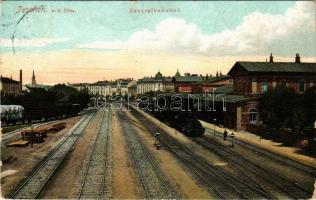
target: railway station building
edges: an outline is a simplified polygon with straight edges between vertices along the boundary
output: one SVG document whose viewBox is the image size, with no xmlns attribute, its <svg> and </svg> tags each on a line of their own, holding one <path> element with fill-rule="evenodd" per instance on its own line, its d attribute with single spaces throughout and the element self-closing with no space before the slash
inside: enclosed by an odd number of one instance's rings
<svg viewBox="0 0 316 200">
<path fill-rule="evenodd" d="M 297 54 L 293 62 L 274 62 L 272 54 L 270 60 L 265 62 L 258 62 L 240 61 L 236 62 L 230 70 L 227 76 L 223 76 L 223 82 L 219 77 L 217 82 L 215 78 L 212 86 L 212 80 L 208 83 L 204 81 L 197 83 L 188 85 L 189 89 L 185 92 L 178 90 L 177 94 L 180 94 L 189 107 L 194 108 L 201 107 L 201 112 L 197 112 L 198 117 L 203 120 L 237 130 L 247 130 L 248 125 L 261 123 L 258 107 L 259 101 L 263 94 L 271 90 L 279 85 L 283 85 L 293 89 L 298 94 L 302 93 L 311 87 L 316 85 L 316 63 L 309 63 L 301 62 L 299 54 Z M 205 85 L 208 85 L 210 89 L 207 93 L 211 95 L 211 100 L 205 100 Z M 204 104 L 213 104 L 213 111 L 205 110 Z M 197 99 L 201 100 L 199 106 Z M 192 95 L 190 97 L 188 93 Z"/>
<path fill-rule="evenodd" d="M 190 93 L 196 93 L 201 90 L 199 90 L 200 84 L 212 78 L 211 76 L 209 77 L 208 75 L 204 76 L 196 74 L 185 73 L 184 75 L 181 75 L 179 71 L 177 70 L 176 74 L 172 77 L 167 77 L 163 76 L 159 71 L 154 77 L 145 77 L 141 79 L 138 80 L 137 85 L 137 94 L 142 94 L 148 92 L 154 91 L 169 92 Z"/>
<path fill-rule="evenodd" d="M 293 89 L 297 93 L 302 93 L 316 84 L 316 63 L 307 63 L 301 62 L 299 54 L 296 54 L 295 59 L 291 62 L 274 62 L 272 54 L 270 56 L 270 60 L 266 62 L 251 62 L 239 61 L 235 63 L 227 74 L 233 78 L 233 84 L 231 88 L 225 87 L 218 87 L 216 92 L 221 93 L 221 89 L 226 95 L 227 101 L 229 112 L 225 115 L 230 115 L 225 119 L 231 121 L 226 121 L 227 125 L 235 128 L 235 130 L 246 130 L 249 123 L 250 124 L 260 123 L 260 114 L 257 107 L 261 96 L 265 93 L 280 85 L 286 86 Z"/>
</svg>

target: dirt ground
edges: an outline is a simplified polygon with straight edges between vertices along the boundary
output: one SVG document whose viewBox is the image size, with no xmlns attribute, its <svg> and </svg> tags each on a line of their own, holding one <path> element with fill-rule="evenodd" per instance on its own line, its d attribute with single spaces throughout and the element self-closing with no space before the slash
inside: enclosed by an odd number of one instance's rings
<svg viewBox="0 0 316 200">
<path fill-rule="evenodd" d="M 140 135 L 148 149 L 150 149 L 151 153 L 158 161 L 160 168 L 181 196 L 183 198 L 205 199 L 216 198 L 211 196 L 204 188 L 197 184 L 191 175 L 175 158 L 169 151 L 165 149 L 157 150 L 154 148 L 154 144 L 155 140 L 154 136 L 145 129 L 141 127 L 141 123 L 128 112 L 128 116 L 133 120 L 139 122 L 134 124 L 137 131 Z"/>
<path fill-rule="evenodd" d="M 120 124 L 119 125 L 119 120 L 117 116 L 117 112 L 113 112 L 112 131 L 112 165 L 113 163 L 112 172 L 112 199 L 138 199 L 142 198 L 141 189 L 137 184 L 137 180 L 132 168 L 132 165 L 129 160 L 128 155 L 128 151 L 127 144 L 124 138 L 123 131 Z"/>
<path fill-rule="evenodd" d="M 1 145 L 1 158 L 4 162 L 2 163 L 1 170 L 2 177 L 1 180 L 1 196 L 7 196 L 10 191 L 14 191 L 16 187 L 19 182 L 27 177 L 27 176 L 33 169 L 47 154 L 51 150 L 52 150 L 59 140 L 74 124 L 80 120 L 81 116 L 61 120 L 55 123 L 62 122 L 66 122 L 66 128 L 56 133 L 48 133 L 48 137 L 45 138 L 45 142 L 38 144 L 34 144 L 33 149 L 29 146 L 25 147 L 6 147 L 5 145 Z M 46 128 L 52 125 L 46 125 L 40 127 L 42 128 Z"/>
<path fill-rule="evenodd" d="M 82 136 L 79 138 L 72 151 L 68 156 L 56 174 L 52 178 L 42 192 L 40 198 L 45 199 L 63 199 L 76 198 L 77 190 L 79 186 L 81 176 L 87 156 L 92 146 L 101 123 L 102 117 L 102 113 L 98 112 L 90 121 Z"/>
</svg>

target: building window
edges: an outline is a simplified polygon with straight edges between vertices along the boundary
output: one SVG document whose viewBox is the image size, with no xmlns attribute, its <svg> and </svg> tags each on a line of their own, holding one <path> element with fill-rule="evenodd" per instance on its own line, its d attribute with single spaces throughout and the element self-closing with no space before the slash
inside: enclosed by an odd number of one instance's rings
<svg viewBox="0 0 316 200">
<path fill-rule="evenodd" d="M 282 87 L 286 87 L 287 84 L 286 81 L 281 81 L 281 85 Z"/>
<path fill-rule="evenodd" d="M 255 123 L 257 120 L 257 111 L 255 109 L 251 109 L 249 113 L 249 122 L 251 123 Z"/>
<path fill-rule="evenodd" d="M 305 88 L 305 81 L 304 80 L 300 80 L 299 83 L 299 92 L 304 92 Z"/>
<path fill-rule="evenodd" d="M 262 81 L 262 83 L 261 87 L 262 93 L 266 93 L 268 88 L 267 81 Z"/>
</svg>

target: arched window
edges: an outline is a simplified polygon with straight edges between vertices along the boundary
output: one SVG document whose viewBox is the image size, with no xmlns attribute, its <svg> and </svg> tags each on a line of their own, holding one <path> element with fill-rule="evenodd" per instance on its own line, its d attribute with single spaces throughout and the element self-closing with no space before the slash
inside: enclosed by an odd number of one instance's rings
<svg viewBox="0 0 316 200">
<path fill-rule="evenodd" d="M 300 80 L 299 83 L 299 92 L 304 92 L 305 88 L 305 81 L 304 80 Z"/>
<path fill-rule="evenodd" d="M 257 111 L 255 109 L 251 109 L 249 112 L 249 122 L 251 123 L 255 123 L 257 120 Z"/>
<path fill-rule="evenodd" d="M 268 86 L 267 81 L 262 81 L 261 85 L 261 89 L 262 93 L 266 93 L 268 89 Z"/>
</svg>

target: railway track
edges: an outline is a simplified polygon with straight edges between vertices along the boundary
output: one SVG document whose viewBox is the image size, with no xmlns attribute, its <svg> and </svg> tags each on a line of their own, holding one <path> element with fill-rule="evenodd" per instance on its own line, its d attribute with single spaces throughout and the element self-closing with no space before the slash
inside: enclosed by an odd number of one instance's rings
<svg viewBox="0 0 316 200">
<path fill-rule="evenodd" d="M 95 139 L 91 153 L 84 173 L 83 178 L 77 198 L 80 199 L 111 199 L 110 183 L 111 184 L 110 176 L 112 175 L 108 172 L 108 166 L 110 165 L 109 160 L 110 154 L 109 156 L 110 147 L 109 143 L 111 131 L 111 125 L 112 113 L 110 109 L 107 112 L 103 111 L 102 117 L 100 121 L 100 125 L 98 129 L 98 134 Z"/>
<path fill-rule="evenodd" d="M 37 198 L 47 182 L 51 177 L 67 155 L 70 151 L 78 139 L 84 131 L 89 122 L 93 116 L 93 114 L 85 116 L 66 133 L 61 139 L 55 148 L 49 153 L 47 157 L 42 163 L 28 178 L 16 191 L 11 198 L 18 199 L 33 199 Z"/>
<path fill-rule="evenodd" d="M 307 199 L 311 197 L 312 193 L 305 189 L 300 187 L 296 184 L 289 181 L 277 174 L 258 165 L 254 163 L 250 162 L 226 147 L 215 142 L 211 142 L 206 140 L 206 138 L 193 138 L 193 141 L 207 149 L 211 150 L 211 151 L 216 153 L 220 156 L 228 161 L 241 172 L 246 172 L 244 174 L 245 178 L 246 176 L 254 182 L 259 182 L 258 178 L 263 180 L 269 183 L 274 186 L 281 192 L 285 194 L 290 198 L 297 199 Z"/>
<path fill-rule="evenodd" d="M 19 129 L 17 129 L 11 132 L 5 133 L 7 134 L 2 134 L 1 144 L 2 142 L 2 144 L 6 144 L 8 141 L 9 140 L 15 137 L 18 137 L 20 132 L 24 130 L 28 129 L 32 127 L 34 128 L 38 128 L 38 127 L 52 124 L 61 120 L 59 119 L 57 120 L 56 120 L 45 122 L 41 122 L 30 125 Z"/>
<path fill-rule="evenodd" d="M 237 198 L 248 199 L 257 199 L 259 198 L 274 199 L 274 197 L 266 192 L 261 190 L 261 188 L 255 187 L 252 183 L 246 182 L 229 173 L 226 172 L 218 167 L 214 166 L 210 164 L 204 159 L 194 154 L 194 153 L 178 142 L 153 123 L 146 119 L 138 112 L 132 107 L 132 114 L 141 121 L 144 126 L 152 133 L 155 133 L 159 129 L 160 134 L 158 138 L 160 142 L 172 152 L 178 159 L 182 161 L 185 166 L 192 171 L 198 179 L 202 185 L 206 187 L 211 194 L 216 194 L 218 198 L 225 199 L 233 199 Z"/>
<path fill-rule="evenodd" d="M 125 114 L 120 113 L 119 115 L 124 133 L 132 160 L 134 165 L 135 166 L 145 193 L 145 198 L 150 199 L 177 199 L 178 195 L 172 188 L 172 187 L 165 178 L 161 172 L 157 164 L 147 148 L 146 148 L 141 139 L 136 132 L 136 130 L 131 126 L 131 122 Z"/>
</svg>

